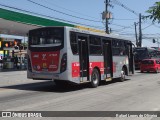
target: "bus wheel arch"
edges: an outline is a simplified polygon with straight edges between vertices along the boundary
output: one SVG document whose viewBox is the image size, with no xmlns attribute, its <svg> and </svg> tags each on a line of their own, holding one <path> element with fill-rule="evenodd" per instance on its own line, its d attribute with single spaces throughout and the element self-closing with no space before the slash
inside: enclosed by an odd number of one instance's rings
<svg viewBox="0 0 160 120">
<path fill-rule="evenodd" d="M 92 72 L 91 77 L 91 82 L 90 80 L 91 83 L 90 84 L 92 88 L 94 88 L 98 87 L 99 83 L 100 83 L 101 77 L 100 71 L 98 67 L 95 67 Z"/>
</svg>

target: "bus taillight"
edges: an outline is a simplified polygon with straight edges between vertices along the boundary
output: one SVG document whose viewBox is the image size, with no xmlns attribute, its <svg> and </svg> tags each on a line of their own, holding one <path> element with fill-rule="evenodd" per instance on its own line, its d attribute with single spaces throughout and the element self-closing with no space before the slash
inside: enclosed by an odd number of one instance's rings
<svg viewBox="0 0 160 120">
<path fill-rule="evenodd" d="M 67 53 L 64 53 L 62 57 L 61 62 L 60 73 L 64 72 L 66 70 L 67 64 Z"/>
</svg>

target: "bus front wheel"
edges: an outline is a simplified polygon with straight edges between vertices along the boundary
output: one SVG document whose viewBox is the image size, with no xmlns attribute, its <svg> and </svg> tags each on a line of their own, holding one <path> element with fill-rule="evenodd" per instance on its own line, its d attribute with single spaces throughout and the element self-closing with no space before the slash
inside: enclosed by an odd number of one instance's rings
<svg viewBox="0 0 160 120">
<path fill-rule="evenodd" d="M 92 88 L 96 88 L 99 84 L 100 80 L 100 75 L 97 69 L 95 69 L 92 71 L 91 80 L 91 86 Z"/>
</svg>

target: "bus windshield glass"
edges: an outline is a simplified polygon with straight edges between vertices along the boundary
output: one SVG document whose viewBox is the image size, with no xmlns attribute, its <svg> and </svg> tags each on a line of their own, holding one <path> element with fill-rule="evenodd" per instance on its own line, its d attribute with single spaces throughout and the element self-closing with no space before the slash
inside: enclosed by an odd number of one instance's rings
<svg viewBox="0 0 160 120">
<path fill-rule="evenodd" d="M 31 42 L 30 46 L 33 47 L 51 47 L 58 46 L 62 45 L 62 40 L 58 38 L 56 38 L 53 36 L 39 37 L 34 37 L 34 35 L 31 39 Z"/>
<path fill-rule="evenodd" d="M 136 60 L 140 60 L 152 58 L 158 58 L 159 56 L 160 51 L 159 53 L 159 51 L 151 48 L 136 48 L 134 49 L 134 53 L 135 57 L 134 55 L 135 59 Z"/>
<path fill-rule="evenodd" d="M 148 58 L 148 54 L 147 49 L 134 49 L 134 52 L 135 56 L 134 56 L 136 60 L 140 60 Z"/>
<path fill-rule="evenodd" d="M 36 49 L 41 48 L 53 48 L 57 47 L 61 48 L 63 46 L 64 38 L 64 33 L 62 28 L 40 28 L 42 29 L 33 30 L 29 32 L 29 48 L 38 48 Z"/>
</svg>

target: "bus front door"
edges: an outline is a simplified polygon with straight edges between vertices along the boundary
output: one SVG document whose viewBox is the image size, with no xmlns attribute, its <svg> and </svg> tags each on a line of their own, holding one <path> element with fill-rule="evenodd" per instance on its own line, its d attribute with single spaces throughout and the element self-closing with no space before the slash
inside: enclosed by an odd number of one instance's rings
<svg viewBox="0 0 160 120">
<path fill-rule="evenodd" d="M 80 68 L 80 73 L 81 81 L 85 80 L 89 80 L 89 61 L 88 48 L 88 44 L 87 40 L 88 42 L 88 37 L 87 36 L 79 35 L 78 36 L 78 42 L 79 54 Z"/>
<path fill-rule="evenodd" d="M 104 41 L 103 49 L 104 63 L 104 71 L 105 79 L 107 80 L 111 80 L 111 79 L 113 76 L 113 66 L 112 68 L 113 64 L 112 66 L 113 62 L 111 61 L 113 61 L 112 54 L 111 41 L 107 40 Z"/>
</svg>

